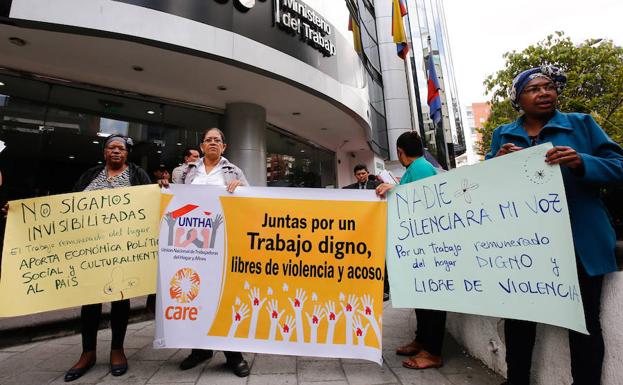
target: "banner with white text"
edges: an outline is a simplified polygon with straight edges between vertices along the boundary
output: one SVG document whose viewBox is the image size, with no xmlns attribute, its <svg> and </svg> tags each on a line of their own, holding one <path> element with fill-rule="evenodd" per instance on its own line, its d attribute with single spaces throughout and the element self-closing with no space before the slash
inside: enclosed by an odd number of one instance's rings
<svg viewBox="0 0 623 385">
<path fill-rule="evenodd" d="M 158 293 L 155 348 L 198 348 L 307 356 L 358 358 L 381 363 L 382 303 L 386 225 L 386 203 L 378 200 L 373 191 L 242 187 L 230 195 L 223 187 L 172 185 L 162 196 L 164 209 L 160 235 Z"/>
<path fill-rule="evenodd" d="M 560 167 L 545 164 L 545 154 L 552 144 L 545 144 L 401 186 L 397 186 L 388 197 L 388 219 L 387 258 L 393 306 L 433 309 L 535 321 L 559 326 L 587 333 L 576 269 L 576 261 L 566 198 Z"/>
</svg>

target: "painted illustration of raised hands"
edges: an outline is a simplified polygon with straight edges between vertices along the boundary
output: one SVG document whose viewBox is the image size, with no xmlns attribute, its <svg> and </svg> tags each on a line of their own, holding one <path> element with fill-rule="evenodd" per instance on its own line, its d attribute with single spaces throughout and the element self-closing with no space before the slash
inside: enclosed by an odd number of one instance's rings
<svg viewBox="0 0 623 385">
<path fill-rule="evenodd" d="M 281 325 L 280 330 L 282 338 L 283 341 L 288 342 L 290 341 L 293 330 L 297 329 L 296 328 L 294 319 L 291 315 L 287 315 L 289 316 L 286 316 L 285 322 Z"/>
<path fill-rule="evenodd" d="M 378 341 L 380 344 L 381 338 L 381 333 L 379 325 L 380 321 L 380 315 L 377 323 L 376 315 L 374 311 L 373 302 L 373 298 L 368 294 L 366 294 L 361 297 L 361 304 L 363 309 L 357 312 L 366 318 L 369 322 L 369 326 L 371 326 L 374 331 Z"/>
<path fill-rule="evenodd" d="M 329 301 L 325 306 L 324 312 L 328 323 L 326 342 L 328 344 L 333 344 L 335 325 L 341 316 L 342 315 L 342 311 L 336 313 L 335 302 Z"/>
<path fill-rule="evenodd" d="M 234 338 L 237 329 L 241 322 L 248 317 L 249 313 L 249 308 L 246 303 L 242 303 L 236 311 L 234 304 L 232 307 L 232 323 L 227 337 Z"/>
<path fill-rule="evenodd" d="M 270 320 L 270 324 L 269 335 L 268 339 L 272 341 L 275 340 L 277 327 L 278 327 L 280 319 L 286 310 L 279 312 L 278 305 L 278 300 L 273 299 L 268 302 L 267 306 L 267 310 L 269 314 Z"/>
<path fill-rule="evenodd" d="M 354 332 L 357 338 L 358 344 L 360 346 L 364 346 L 365 344 L 365 337 L 367 333 L 368 329 L 370 325 L 369 322 L 364 328 L 361 321 L 361 317 L 360 317 L 356 315 L 353 318 L 353 326 Z"/>
<path fill-rule="evenodd" d="M 295 314 L 296 324 L 296 336 L 297 342 L 302 343 L 304 342 L 303 327 L 303 319 L 302 312 L 304 304 L 307 300 L 306 293 L 303 289 L 297 289 L 295 294 L 295 298 L 289 298 L 290 302 Z"/>
<path fill-rule="evenodd" d="M 217 231 L 223 222 L 223 218 L 222 214 L 217 214 L 214 219 L 213 221 L 212 228 L 212 232 L 209 245 L 210 248 L 214 248 L 215 246 Z"/>
<path fill-rule="evenodd" d="M 324 316 L 322 307 L 319 305 L 315 305 L 312 313 L 305 312 L 307 318 L 310 330 L 310 343 L 317 343 L 317 330 L 321 320 Z"/>
<path fill-rule="evenodd" d="M 348 296 L 346 303 L 341 303 L 342 308 L 346 319 L 346 345 L 353 345 L 353 328 L 352 330 L 353 316 L 356 315 L 358 304 L 358 298 L 352 294 Z"/>
<path fill-rule="evenodd" d="M 260 293 L 260 288 L 255 287 L 250 289 L 248 295 L 250 300 L 251 308 L 251 317 L 249 330 L 248 337 L 250 339 L 255 338 L 256 331 L 259 313 L 265 302 L 266 298 L 262 299 Z"/>
</svg>

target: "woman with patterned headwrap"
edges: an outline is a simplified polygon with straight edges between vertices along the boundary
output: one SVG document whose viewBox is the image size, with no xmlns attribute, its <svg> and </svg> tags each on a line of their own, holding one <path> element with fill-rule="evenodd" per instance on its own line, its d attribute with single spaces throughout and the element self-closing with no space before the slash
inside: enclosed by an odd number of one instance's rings
<svg viewBox="0 0 623 385">
<path fill-rule="evenodd" d="M 74 192 L 126 187 L 151 183 L 148 174 L 139 167 L 126 161 L 132 144 L 132 139 L 119 135 L 110 135 L 104 143 L 104 164 L 92 168 L 84 172 L 74 186 Z M 64 377 L 65 382 L 74 381 L 86 373 L 96 363 L 96 353 L 97 333 L 102 311 L 102 304 L 92 304 L 82 306 L 81 315 L 82 353 L 78 362 L 67 371 Z M 123 347 L 128 322 L 130 303 L 128 299 L 111 302 L 110 322 L 112 331 L 110 362 L 111 375 L 120 376 L 126 373 L 128 366 Z"/>
<path fill-rule="evenodd" d="M 601 383 L 601 375 L 604 352 L 604 343 L 600 322 L 600 301 L 604 274 L 618 270 L 615 260 L 615 234 L 600 198 L 600 187 L 623 182 L 623 149 L 612 141 L 590 115 L 578 113 L 563 113 L 557 110 L 557 99 L 566 84 L 566 77 L 561 70 L 553 66 L 543 66 L 524 71 L 515 77 L 509 96 L 513 107 L 523 114 L 514 122 L 496 128 L 492 136 L 491 151 L 487 154 L 486 159 L 507 154 L 534 145 L 550 142 L 555 146 L 546 153 L 544 162 L 551 165 L 560 165 L 566 192 L 576 256 L 578 276 L 588 331 L 588 335 L 569 330 L 569 339 L 573 385 L 597 385 Z M 509 385 L 528 385 L 530 381 L 530 372 L 536 327 L 534 322 L 507 319 L 505 325 L 507 376 Z"/>
</svg>

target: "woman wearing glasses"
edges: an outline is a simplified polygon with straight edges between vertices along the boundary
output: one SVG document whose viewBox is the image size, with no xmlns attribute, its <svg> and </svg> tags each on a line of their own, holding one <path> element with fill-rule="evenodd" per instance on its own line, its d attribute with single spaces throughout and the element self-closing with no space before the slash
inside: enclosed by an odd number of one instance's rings
<svg viewBox="0 0 623 385">
<path fill-rule="evenodd" d="M 84 172 L 73 188 L 74 192 L 98 190 L 148 184 L 152 183 L 147 173 L 139 167 L 127 161 L 128 153 L 132 144 L 132 139 L 117 135 L 111 135 L 106 140 L 104 146 L 104 165 L 98 165 Z M 83 351 L 77 363 L 67 371 L 64 378 L 65 382 L 74 381 L 86 373 L 96 363 L 96 353 L 97 333 L 102 311 L 102 304 L 91 304 L 82 306 L 81 313 L 81 330 Z M 119 300 L 111 303 L 110 321 L 112 333 L 110 360 L 111 374 L 115 376 L 120 376 L 126 373 L 128 366 L 123 347 L 128 321 L 130 306 L 129 300 Z"/>
<path fill-rule="evenodd" d="M 222 155 L 226 148 L 224 134 L 217 128 L 209 128 L 204 132 L 200 148 L 204 156 L 191 166 L 184 180 L 184 184 L 221 186 L 225 185 L 228 192 L 233 192 L 239 186 L 248 186 L 248 183 L 241 169 L 230 162 Z M 240 352 L 224 352 L 227 360 L 227 366 L 231 368 L 234 374 L 240 377 L 247 377 L 250 372 L 248 364 Z M 185 370 L 190 369 L 213 356 L 213 350 L 193 349 L 190 355 L 181 362 L 180 369 Z M 159 180 L 159 186 L 168 187 L 168 180 Z"/>
<path fill-rule="evenodd" d="M 498 127 L 493 133 L 490 153 L 486 154 L 487 159 L 511 153 L 533 145 L 550 142 L 554 145 L 545 155 L 544 164 L 560 165 L 566 192 L 576 255 L 577 270 L 588 335 L 569 330 L 569 341 L 573 385 L 599 385 L 601 381 L 602 366 L 605 348 L 600 321 L 601 293 L 604 275 L 617 270 L 615 255 L 615 233 L 600 197 L 600 187 L 623 183 L 623 149 L 609 138 L 590 115 L 578 113 L 563 113 L 557 110 L 558 98 L 566 83 L 567 78 L 561 70 L 553 66 L 542 66 L 523 71 L 515 77 L 509 94 L 511 103 L 522 115 L 514 122 Z M 528 321 L 507 319 L 505 325 L 506 359 L 509 385 L 529 385 L 532 353 L 536 335 L 536 323 Z"/>
</svg>

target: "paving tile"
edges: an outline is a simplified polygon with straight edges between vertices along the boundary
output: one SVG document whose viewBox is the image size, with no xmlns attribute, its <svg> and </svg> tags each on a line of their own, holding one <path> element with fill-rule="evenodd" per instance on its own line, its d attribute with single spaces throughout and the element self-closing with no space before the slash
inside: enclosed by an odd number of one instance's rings
<svg viewBox="0 0 623 385">
<path fill-rule="evenodd" d="M 159 383 L 152 383 L 150 382 L 147 384 L 152 385 L 194 385 L 194 383 L 193 382 L 187 383 L 188 382 L 183 383 L 179 382 L 175 382 Z"/>
<path fill-rule="evenodd" d="M 372 385 L 394 383 L 399 381 L 388 366 L 385 365 L 381 366 L 373 363 L 367 363 L 363 364 L 342 364 L 348 381 L 352 385 Z"/>
<path fill-rule="evenodd" d="M 204 367 L 200 365 L 188 370 L 180 370 L 178 362 L 168 361 L 163 364 L 153 376 L 149 379 L 148 384 L 163 383 L 185 382 L 192 383 L 196 382 L 200 375 L 203 368 Z"/>
<path fill-rule="evenodd" d="M 402 385 L 455 385 L 450 380 L 434 369 L 420 370 L 416 370 L 404 368 L 394 368 L 392 370 Z M 471 385 L 481 385 L 478 382 Z"/>
<path fill-rule="evenodd" d="M 296 374 L 264 374 L 262 375 L 255 375 L 249 377 L 248 385 L 297 385 L 297 378 Z"/>
<path fill-rule="evenodd" d="M 134 359 L 141 361 L 165 361 L 171 358 L 178 350 L 176 349 L 154 349 L 150 346 L 146 346 L 134 354 Z"/>
<path fill-rule="evenodd" d="M 347 381 L 329 381 L 309 382 L 301 382 L 299 381 L 298 385 L 349 385 Z"/>
<path fill-rule="evenodd" d="M 13 356 L 17 353 L 14 352 L 4 352 L 0 351 L 0 362 Z"/>
<path fill-rule="evenodd" d="M 145 385 L 148 380 L 146 379 L 132 378 L 126 377 L 127 375 L 117 377 L 105 377 L 104 379 L 97 383 L 97 385 L 121 385 L 119 384 L 128 385 Z"/>
<path fill-rule="evenodd" d="M 339 360 L 334 360 L 330 361 L 303 361 L 298 363 L 298 367 L 297 369 L 299 380 L 308 382 L 315 381 L 325 381 L 346 380 L 345 375 Z"/>
<path fill-rule="evenodd" d="M 0 362 L 0 384 L 3 384 L 3 380 L 8 377 L 12 376 L 16 373 L 34 371 L 40 363 L 40 361 L 29 361 L 21 358 L 19 353 L 15 355 L 4 360 Z"/>
<path fill-rule="evenodd" d="M 149 346 L 153 346 L 153 337 L 144 336 L 138 335 L 130 335 L 125 338 L 124 343 L 124 348 L 135 348 L 140 349 Z"/>
<path fill-rule="evenodd" d="M 501 377 L 492 373 L 482 371 L 478 372 L 445 375 L 451 381 L 452 385 L 470 385 L 474 384 L 483 385 L 498 385 L 505 380 Z"/>
<path fill-rule="evenodd" d="M 152 321 L 146 324 L 142 329 L 136 331 L 133 335 L 149 337 L 153 338 L 155 334 L 155 323 Z"/>
<path fill-rule="evenodd" d="M 26 372 L 22 372 L 11 377 L 2 380 L 2 385 L 8 385 L 41 384 L 47 384 L 54 380 L 59 376 L 59 372 L 41 371 L 30 371 Z"/>
<path fill-rule="evenodd" d="M 292 356 L 258 354 L 253 363 L 251 373 L 255 375 L 266 374 L 295 374 L 297 366 L 296 357 Z"/>
</svg>

